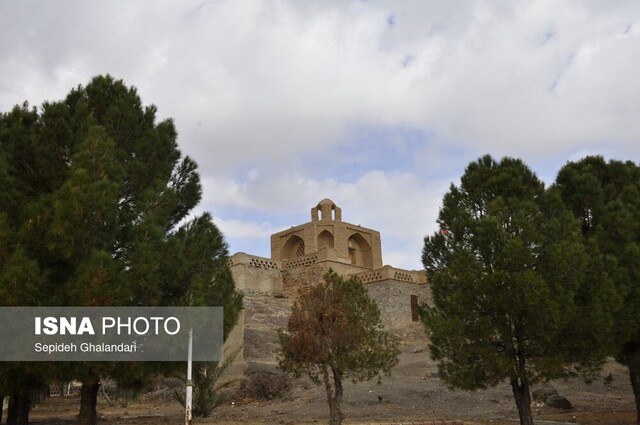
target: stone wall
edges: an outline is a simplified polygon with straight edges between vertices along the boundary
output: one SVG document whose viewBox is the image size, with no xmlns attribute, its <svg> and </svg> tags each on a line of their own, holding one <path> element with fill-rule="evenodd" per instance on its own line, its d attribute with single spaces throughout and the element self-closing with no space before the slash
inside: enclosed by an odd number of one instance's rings
<svg viewBox="0 0 640 425">
<path fill-rule="evenodd" d="M 229 258 L 229 265 L 237 290 L 244 294 L 244 308 L 240 315 L 238 322 L 227 339 L 225 347 L 228 351 L 240 350 L 234 365 L 239 372 L 246 366 L 246 361 L 260 355 L 258 347 L 261 345 L 261 334 L 269 335 L 269 341 L 264 345 L 266 351 L 264 355 L 274 357 L 273 351 L 277 338 L 277 327 L 283 324 L 276 319 L 283 315 L 279 312 L 286 311 L 287 317 L 290 305 L 271 308 L 267 300 L 282 297 L 282 274 L 280 270 L 280 263 L 267 258 L 240 253 L 236 253 Z M 262 327 L 265 322 L 272 323 L 264 333 Z M 264 304 L 264 309 L 259 307 Z"/>
<path fill-rule="evenodd" d="M 239 253 L 231 257 L 229 263 L 237 287 L 244 295 L 244 309 L 238 324 L 227 341 L 227 347 L 244 346 L 241 355 L 238 359 L 246 367 L 247 363 L 276 364 L 279 345 L 277 329 L 285 329 L 291 311 L 291 307 L 301 288 L 318 283 L 330 267 L 343 276 L 356 275 L 362 280 L 370 295 L 379 306 L 385 328 L 398 335 L 404 340 L 412 340 L 418 336 L 425 337 L 421 323 L 412 319 L 412 295 L 416 298 L 415 302 L 424 302 L 429 300 L 429 291 L 424 271 L 408 271 L 387 266 L 372 270 L 344 263 L 335 257 L 335 249 L 327 248 L 314 254 L 298 258 L 293 261 L 280 261 Z"/>
<path fill-rule="evenodd" d="M 298 296 L 300 289 L 316 284 L 321 281 L 322 277 L 327 270 L 323 266 L 322 264 L 315 263 L 306 267 L 299 267 L 284 271 L 282 275 L 283 279 L 283 296 L 294 299 Z"/>
<path fill-rule="evenodd" d="M 291 312 L 292 300 L 289 298 L 278 298 L 259 295 L 247 296 L 244 301 L 244 344 L 243 353 L 245 361 L 258 361 L 266 363 L 275 363 L 279 346 L 278 329 L 286 329 L 288 319 Z"/>
<path fill-rule="evenodd" d="M 382 320 L 386 329 L 394 331 L 401 331 L 408 327 L 415 327 L 422 329 L 421 322 L 412 320 L 412 310 L 411 299 L 412 295 L 416 297 L 418 303 L 428 302 L 430 298 L 428 287 L 426 284 L 416 284 L 389 279 L 365 284 L 369 294 L 373 300 L 377 303 L 381 311 Z"/>
<path fill-rule="evenodd" d="M 281 294 L 282 290 L 282 274 L 280 270 L 281 266 L 279 261 L 275 261 L 264 257 L 253 256 L 243 253 L 237 253 L 229 258 L 229 264 L 237 289 L 241 291 L 246 295 L 253 294 L 262 294 L 270 296 Z"/>
</svg>

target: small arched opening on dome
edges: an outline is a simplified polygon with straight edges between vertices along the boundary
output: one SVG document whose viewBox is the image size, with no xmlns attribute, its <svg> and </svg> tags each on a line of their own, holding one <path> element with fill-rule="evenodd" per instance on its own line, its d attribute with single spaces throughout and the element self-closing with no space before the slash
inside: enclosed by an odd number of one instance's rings
<svg viewBox="0 0 640 425">
<path fill-rule="evenodd" d="M 322 209 L 320 209 L 320 220 L 335 220 L 336 216 L 336 207 L 335 205 L 331 205 L 330 209 L 326 207 Z"/>
<path fill-rule="evenodd" d="M 334 246 L 334 235 L 330 232 L 328 230 L 324 230 L 318 234 L 318 248 L 319 250 L 323 248 L 328 247 L 333 248 Z"/>
<path fill-rule="evenodd" d="M 303 239 L 296 235 L 292 235 L 283 246 L 281 252 L 281 259 L 291 259 L 304 256 L 305 254 L 305 245 Z"/>
<path fill-rule="evenodd" d="M 364 237 L 359 233 L 353 233 L 348 240 L 348 251 L 351 264 L 368 268 L 373 268 L 373 257 L 371 247 Z"/>
<path fill-rule="evenodd" d="M 326 198 L 321 201 L 315 207 L 311 209 L 311 215 L 312 221 L 341 221 L 341 210 L 334 202 L 327 198 Z"/>
</svg>

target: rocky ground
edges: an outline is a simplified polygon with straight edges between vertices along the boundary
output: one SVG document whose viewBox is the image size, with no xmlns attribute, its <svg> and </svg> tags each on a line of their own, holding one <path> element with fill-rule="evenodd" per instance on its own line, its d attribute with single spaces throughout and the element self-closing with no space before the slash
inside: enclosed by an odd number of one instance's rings
<svg viewBox="0 0 640 425">
<path fill-rule="evenodd" d="M 517 414 L 509 386 L 505 384 L 488 390 L 470 392 L 449 390 L 437 379 L 435 365 L 426 359 L 424 348 L 417 344 L 406 348 L 393 375 L 378 382 L 346 384 L 343 406 L 348 423 L 418 423 L 434 421 L 462 421 L 466 424 L 500 424 L 517 422 Z M 607 425 L 636 423 L 633 399 L 626 369 L 618 364 L 611 363 L 606 366 L 601 378 L 589 385 L 578 379 L 552 382 L 544 385 L 553 388 L 572 403 L 573 407 L 570 411 L 552 408 L 541 403 L 534 403 L 533 408 L 536 422 L 546 424 L 557 422 Z M 283 396 L 272 400 L 258 399 L 247 394 L 247 385 L 244 392 L 238 391 L 208 419 L 195 418 L 194 423 L 209 424 L 289 424 L 326 422 L 328 413 L 323 387 L 314 385 L 307 379 L 300 379 L 293 382 L 292 388 Z M 110 408 L 100 396 L 99 413 L 104 423 L 123 424 L 184 424 L 182 407 L 170 397 L 159 397 L 155 395 L 140 396 L 124 408 L 118 401 Z M 33 424 L 56 425 L 72 423 L 79 408 L 79 398 L 49 398 L 32 411 Z"/>
</svg>

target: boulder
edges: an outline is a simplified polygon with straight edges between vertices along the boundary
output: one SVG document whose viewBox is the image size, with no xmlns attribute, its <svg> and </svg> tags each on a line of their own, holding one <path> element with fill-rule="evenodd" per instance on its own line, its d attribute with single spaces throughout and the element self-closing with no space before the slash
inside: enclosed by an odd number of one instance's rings
<svg viewBox="0 0 640 425">
<path fill-rule="evenodd" d="M 569 400 L 562 396 L 556 394 L 546 397 L 544 401 L 546 405 L 551 407 L 566 410 L 572 410 L 573 406 Z"/>
</svg>

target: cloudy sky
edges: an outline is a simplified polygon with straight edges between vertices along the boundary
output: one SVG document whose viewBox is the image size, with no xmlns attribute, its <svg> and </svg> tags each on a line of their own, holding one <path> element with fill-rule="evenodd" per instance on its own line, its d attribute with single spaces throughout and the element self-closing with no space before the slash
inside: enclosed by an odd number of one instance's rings
<svg viewBox="0 0 640 425">
<path fill-rule="evenodd" d="M 440 202 L 450 183 L 457 181 L 468 163 L 486 153 L 523 158 L 545 182 L 552 182 L 558 169 L 567 161 L 591 154 L 640 162 L 640 0 L 453 1 L 402 0 L 392 1 L 285 0 L 77 1 L 4 0 L 0 2 L 0 112 L 26 100 L 34 105 L 64 97 L 72 87 L 87 83 L 94 75 L 108 73 L 138 88 L 144 103 L 157 105 L 160 117 L 173 117 L 178 128 L 181 150 L 198 161 L 205 188 L 201 210 L 211 211 L 229 241 L 231 252 L 241 251 L 269 257 L 269 234 L 310 220 L 310 208 L 323 198 L 332 198 L 343 210 L 343 220 L 382 231 L 384 263 L 418 270 L 423 237 L 433 231 Z"/>
</svg>

